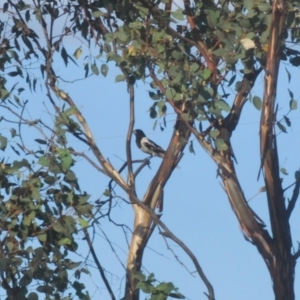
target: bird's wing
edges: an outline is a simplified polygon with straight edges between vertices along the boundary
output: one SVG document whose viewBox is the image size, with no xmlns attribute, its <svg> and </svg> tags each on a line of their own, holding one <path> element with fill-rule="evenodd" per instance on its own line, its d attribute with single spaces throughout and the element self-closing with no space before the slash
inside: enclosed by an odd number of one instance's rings
<svg viewBox="0 0 300 300">
<path fill-rule="evenodd" d="M 159 153 L 165 153 L 165 150 L 164 150 L 158 145 L 152 141 L 148 139 L 146 140 L 145 138 L 144 143 L 145 147 L 146 147 L 152 151 Z"/>
</svg>

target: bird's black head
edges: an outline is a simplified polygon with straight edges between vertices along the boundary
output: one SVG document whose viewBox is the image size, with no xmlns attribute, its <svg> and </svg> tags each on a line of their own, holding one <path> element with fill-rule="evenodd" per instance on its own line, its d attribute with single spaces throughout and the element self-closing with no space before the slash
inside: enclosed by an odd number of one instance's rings
<svg viewBox="0 0 300 300">
<path fill-rule="evenodd" d="M 145 137 L 145 135 L 143 131 L 139 129 L 134 130 L 133 132 L 136 136 L 141 138 Z"/>
</svg>

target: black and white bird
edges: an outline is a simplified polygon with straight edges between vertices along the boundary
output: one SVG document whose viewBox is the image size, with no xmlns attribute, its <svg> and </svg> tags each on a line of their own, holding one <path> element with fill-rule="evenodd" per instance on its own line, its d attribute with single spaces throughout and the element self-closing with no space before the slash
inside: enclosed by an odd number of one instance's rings
<svg viewBox="0 0 300 300">
<path fill-rule="evenodd" d="M 165 150 L 164 150 L 158 145 L 146 137 L 146 136 L 142 130 L 138 129 L 137 129 L 132 132 L 136 135 L 136 143 L 139 149 L 145 153 L 149 154 L 152 156 L 157 156 L 161 158 L 163 158 L 165 153 Z"/>
</svg>

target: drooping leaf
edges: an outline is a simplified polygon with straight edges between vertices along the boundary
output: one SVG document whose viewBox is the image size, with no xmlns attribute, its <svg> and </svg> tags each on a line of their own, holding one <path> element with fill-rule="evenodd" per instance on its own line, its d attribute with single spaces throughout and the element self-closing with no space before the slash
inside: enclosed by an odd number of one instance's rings
<svg viewBox="0 0 300 300">
<path fill-rule="evenodd" d="M 290 109 L 292 110 L 296 110 L 297 108 L 297 101 L 295 99 L 291 99 L 289 105 L 290 103 Z"/>
<path fill-rule="evenodd" d="M 101 67 L 101 73 L 105 78 L 107 76 L 108 70 L 108 66 L 106 64 L 102 64 Z"/>
<path fill-rule="evenodd" d="M 61 50 L 61 55 L 65 64 L 66 67 L 68 63 L 68 55 L 66 50 L 63 46 Z"/>
<path fill-rule="evenodd" d="M 258 96 L 254 96 L 252 100 L 254 106 L 257 110 L 261 110 L 262 106 L 262 101 Z"/>
<path fill-rule="evenodd" d="M 82 48 L 80 47 L 78 48 L 77 48 L 73 54 L 73 56 L 77 59 L 79 59 L 82 54 Z"/>
<path fill-rule="evenodd" d="M 4 151 L 7 145 L 7 138 L 3 136 L 0 135 L 0 150 Z"/>
</svg>

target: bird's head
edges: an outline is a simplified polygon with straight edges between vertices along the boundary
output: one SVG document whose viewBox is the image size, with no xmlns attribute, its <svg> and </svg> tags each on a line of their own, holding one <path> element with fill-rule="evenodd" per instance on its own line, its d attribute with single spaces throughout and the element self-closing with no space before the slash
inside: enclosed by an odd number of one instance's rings
<svg viewBox="0 0 300 300">
<path fill-rule="evenodd" d="M 145 137 L 145 135 L 143 131 L 139 129 L 137 129 L 132 132 L 137 136 L 142 137 L 140 138 Z"/>
</svg>

